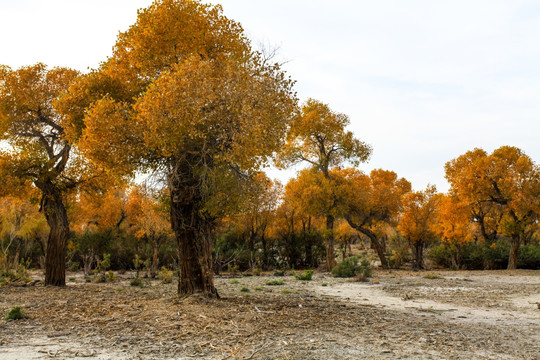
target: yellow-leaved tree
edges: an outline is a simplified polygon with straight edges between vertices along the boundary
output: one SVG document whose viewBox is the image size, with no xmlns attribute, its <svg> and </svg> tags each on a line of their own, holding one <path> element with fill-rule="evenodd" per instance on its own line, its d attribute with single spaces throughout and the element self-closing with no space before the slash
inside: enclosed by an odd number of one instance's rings
<svg viewBox="0 0 540 360">
<path fill-rule="evenodd" d="M 179 295 L 188 295 L 199 292 L 211 297 L 219 296 L 213 282 L 211 248 L 213 232 L 217 219 L 238 205 L 239 188 L 248 174 L 266 163 L 269 156 L 278 150 L 296 108 L 296 100 L 292 89 L 293 83 L 278 66 L 253 50 L 239 23 L 225 17 L 220 6 L 204 5 L 197 1 L 179 0 L 157 0 L 149 8 L 139 11 L 137 22 L 119 36 L 111 57 L 97 69 L 79 80 L 62 102 L 62 108 L 70 125 L 70 135 L 80 140 L 88 156 L 125 174 L 139 170 L 152 171 L 166 183 L 170 194 L 171 222 L 179 246 L 180 264 Z"/>
<path fill-rule="evenodd" d="M 479 223 L 481 232 L 486 240 L 494 240 L 497 233 L 509 238 L 511 243 L 508 265 L 508 269 L 515 269 L 517 265 L 519 247 L 526 237 L 536 231 L 540 214 L 540 167 L 519 148 L 508 146 L 503 146 L 488 154 L 483 149 L 474 149 L 449 162 L 445 165 L 446 177 L 451 186 L 450 192 L 458 201 L 466 206 L 475 221 Z"/>
<path fill-rule="evenodd" d="M 82 158 L 78 156 L 72 145 L 66 138 L 63 124 L 54 102 L 66 91 L 77 75 L 76 71 L 64 68 L 47 69 L 42 63 L 14 70 L 6 66 L 0 67 L 0 141 L 5 141 L 7 145 L 0 153 L 0 176 L 3 180 L 0 186 L 0 192 L 9 193 L 16 191 L 14 187 L 31 183 L 38 188 L 41 194 L 40 208 L 44 214 L 50 229 L 47 241 L 45 260 L 45 284 L 61 286 L 65 285 L 65 268 L 66 246 L 70 230 L 65 205 L 66 194 L 77 187 L 81 182 L 88 170 Z"/>
<path fill-rule="evenodd" d="M 326 183 L 330 184 L 331 174 L 330 169 L 347 164 L 355 166 L 368 160 L 372 150 L 370 146 L 354 137 L 354 133 L 345 129 L 351 123 L 347 115 L 332 111 L 328 105 L 313 99 L 308 99 L 301 108 L 301 114 L 294 118 L 287 136 L 287 143 L 280 151 L 278 164 L 282 167 L 290 166 L 302 162 L 309 164 L 326 179 Z M 334 244 L 334 236 L 333 232 L 335 216 L 329 209 L 328 213 L 323 214 L 326 218 L 326 265 L 329 270 L 335 265 Z M 331 202 L 335 200 L 326 199 Z"/>
<path fill-rule="evenodd" d="M 425 247 L 437 238 L 436 228 L 438 219 L 437 214 L 440 198 L 435 186 L 429 186 L 423 191 L 417 191 L 404 194 L 402 200 L 402 211 L 398 226 L 398 229 L 407 240 L 412 248 L 415 260 L 415 266 L 420 269 L 424 269 L 423 252 Z"/>
<path fill-rule="evenodd" d="M 398 215 L 402 208 L 401 200 L 403 195 L 411 191 L 411 186 L 410 182 L 403 178 L 399 178 L 395 172 L 379 169 L 372 170 L 369 176 L 357 171 L 351 171 L 350 170 L 342 177 L 343 196 L 344 202 L 343 214 L 349 225 L 369 238 L 372 246 L 378 254 L 382 268 L 388 268 L 388 263 L 386 257 L 384 248 L 377 230 L 379 229 L 381 224 L 397 224 L 398 219 Z"/>
</svg>

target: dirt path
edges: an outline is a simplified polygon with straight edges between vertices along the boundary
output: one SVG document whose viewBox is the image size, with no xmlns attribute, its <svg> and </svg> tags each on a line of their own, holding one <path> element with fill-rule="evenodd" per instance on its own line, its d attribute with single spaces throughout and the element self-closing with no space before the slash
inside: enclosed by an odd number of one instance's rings
<svg viewBox="0 0 540 360">
<path fill-rule="evenodd" d="M 0 323 L 0 359 L 326 359 L 540 359 L 540 311 L 536 305 L 540 291 L 540 272 L 503 272 L 483 273 L 461 272 L 420 273 L 406 272 L 375 272 L 374 279 L 380 283 L 354 283 L 317 273 L 312 281 L 297 281 L 292 276 L 280 277 L 269 276 L 233 278 L 219 277 L 216 284 L 224 299 L 212 301 L 195 297 L 180 301 L 175 294 L 175 284 L 164 284 L 154 281 L 141 288 L 129 287 L 130 274 L 119 276 L 119 282 L 105 284 L 85 283 L 80 275 L 70 276 L 72 281 L 63 289 L 39 286 L 0 288 L 0 311 L 5 314 L 12 306 L 21 305 L 29 315 L 30 319 Z M 266 285 L 267 280 L 282 280 L 285 284 L 277 286 Z"/>
<path fill-rule="evenodd" d="M 327 295 L 343 298 L 350 301 L 365 305 L 401 311 L 416 312 L 430 312 L 438 314 L 448 321 L 483 323 L 492 325 L 505 324 L 540 330 L 540 312 L 537 304 L 540 304 L 540 276 L 504 276 L 488 274 L 479 276 L 456 277 L 453 273 L 446 273 L 446 276 L 432 275 L 440 278 L 428 279 L 429 283 L 419 282 L 418 277 L 400 277 L 399 285 L 384 278 L 379 284 L 351 283 L 341 283 L 331 287 L 314 287 L 315 291 Z M 478 305 L 479 300 L 485 299 L 486 287 L 488 293 L 499 293 L 487 301 L 482 305 Z M 500 293 L 506 290 L 510 293 L 505 295 Z M 511 289 L 517 286 L 521 289 Z"/>
</svg>

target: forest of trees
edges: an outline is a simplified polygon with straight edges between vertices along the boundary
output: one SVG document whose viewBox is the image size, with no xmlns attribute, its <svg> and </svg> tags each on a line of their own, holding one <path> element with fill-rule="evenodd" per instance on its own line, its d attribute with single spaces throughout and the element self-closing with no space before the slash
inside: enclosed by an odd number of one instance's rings
<svg viewBox="0 0 540 360">
<path fill-rule="evenodd" d="M 376 169 L 367 174 L 357 168 L 371 156 L 372 148 L 347 130 L 349 117 L 312 98 L 299 105 L 292 80 L 275 61 L 254 49 L 239 23 L 225 17 L 220 7 L 184 0 L 160 0 L 140 11 L 136 23 L 119 35 L 111 56 L 88 73 L 36 64 L 18 69 L 0 67 L 0 272 L 9 272 L 22 264 L 44 269 L 46 285 L 64 286 L 66 269 L 90 272 L 107 257 L 113 270 L 144 267 L 153 277 L 162 266 L 179 271 L 178 293 L 183 296 L 201 292 L 211 297 L 219 297 L 212 276 L 222 271 L 271 270 L 281 268 L 319 268 L 329 270 L 351 254 L 352 243 L 383 268 L 431 266 L 474 269 L 529 268 L 540 269 L 540 167 L 519 148 L 504 145 L 490 153 L 476 147 L 443 165 L 451 189 L 442 194 L 433 186 L 414 192 L 411 183 L 391 170 Z M 282 168 L 303 164 L 302 170 L 285 184 L 271 179 L 262 171 L 270 163 Z"/>
</svg>

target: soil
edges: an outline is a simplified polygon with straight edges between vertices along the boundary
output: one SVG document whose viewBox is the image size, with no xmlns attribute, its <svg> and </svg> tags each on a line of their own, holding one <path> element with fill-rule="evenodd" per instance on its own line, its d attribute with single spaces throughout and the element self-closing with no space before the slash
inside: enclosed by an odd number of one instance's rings
<svg viewBox="0 0 540 360">
<path fill-rule="evenodd" d="M 424 272 L 398 271 L 375 271 L 369 282 L 352 282 L 347 279 L 337 279 L 323 273 L 316 273 L 311 281 L 296 280 L 293 276 L 277 277 L 268 275 L 244 277 L 220 276 L 215 280 L 222 299 L 210 300 L 196 296 L 183 299 L 176 297 L 176 284 L 163 284 L 158 280 L 147 280 L 143 288 L 129 286 L 134 273 L 118 274 L 115 283 L 87 283 L 81 273 L 68 274 L 69 283 L 65 288 L 45 287 L 40 283 L 24 286 L 11 285 L 0 288 L 0 312 L 5 315 L 13 306 L 22 306 L 29 318 L 7 322 L 0 319 L 0 359 L 286 359 L 540 359 L 540 271 Z M 283 280 L 283 285 L 265 285 L 268 280 Z"/>
</svg>

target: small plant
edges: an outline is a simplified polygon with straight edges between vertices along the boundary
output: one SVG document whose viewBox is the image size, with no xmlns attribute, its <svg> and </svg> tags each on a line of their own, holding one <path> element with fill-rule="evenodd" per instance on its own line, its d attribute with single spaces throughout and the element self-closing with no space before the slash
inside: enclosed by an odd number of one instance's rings
<svg viewBox="0 0 540 360">
<path fill-rule="evenodd" d="M 158 274 L 158 278 L 162 281 L 163 284 L 167 284 L 172 283 L 174 272 L 170 270 L 163 266 L 160 270 Z"/>
<path fill-rule="evenodd" d="M 109 282 L 114 282 L 116 280 L 116 276 L 112 270 L 109 270 L 106 274 L 106 280 Z"/>
<path fill-rule="evenodd" d="M 358 261 L 359 260 L 358 256 L 353 256 L 344 259 L 341 263 L 335 266 L 332 270 L 334 277 L 338 277 L 349 278 L 361 274 L 366 277 L 371 277 L 371 270 L 369 267 L 369 262 L 367 259 L 363 259 L 359 266 Z"/>
<path fill-rule="evenodd" d="M 290 289 L 283 289 L 279 292 L 282 294 L 287 294 L 298 293 L 298 291 L 294 291 Z"/>
<path fill-rule="evenodd" d="M 266 285 L 273 286 L 277 286 L 286 284 L 283 282 L 285 281 L 280 280 L 270 280 L 266 282 Z"/>
<path fill-rule="evenodd" d="M 98 260 L 96 268 L 94 271 L 95 276 L 94 281 L 99 283 L 106 282 L 112 282 L 116 280 L 116 276 L 111 270 L 107 271 L 110 266 L 110 254 L 104 254 L 102 260 Z"/>
<path fill-rule="evenodd" d="M 325 287 L 329 285 L 327 283 L 323 283 L 322 282 L 321 286 Z"/>
<path fill-rule="evenodd" d="M 235 279 L 232 279 L 228 281 L 230 282 L 228 283 L 233 284 L 239 284 L 239 280 Z"/>
<path fill-rule="evenodd" d="M 258 276 L 260 276 L 262 273 L 262 269 L 260 267 L 256 267 L 253 271 L 253 275 Z"/>
<path fill-rule="evenodd" d="M 26 318 L 28 317 L 26 313 L 24 312 L 20 306 L 15 306 L 6 314 L 5 319 L 7 321 L 12 321 Z"/>
<path fill-rule="evenodd" d="M 242 292 L 249 292 L 250 290 L 250 289 L 246 287 L 243 287 L 239 290 Z"/>
<path fill-rule="evenodd" d="M 130 281 L 130 285 L 134 287 L 143 287 L 143 282 L 140 277 L 135 277 Z"/>
<path fill-rule="evenodd" d="M 295 274 L 295 277 L 297 280 L 310 281 L 312 280 L 313 272 L 313 270 L 305 270 L 303 274 Z"/>
<path fill-rule="evenodd" d="M 106 270 L 110 267 L 110 254 L 104 254 L 103 257 L 103 259 L 98 261 L 96 269 L 94 271 L 95 274 L 97 274 Z"/>
<path fill-rule="evenodd" d="M 75 282 L 76 280 L 76 278 L 74 277 L 69 277 L 68 281 L 69 280 L 71 282 Z"/>
<path fill-rule="evenodd" d="M 274 272 L 274 276 L 278 276 L 281 277 L 285 276 L 285 270 L 277 270 Z"/>
<path fill-rule="evenodd" d="M 140 255 L 136 254 L 134 259 L 133 260 L 134 267 L 136 272 L 136 278 L 139 278 L 139 273 L 141 266 L 143 263 L 143 262 L 139 256 Z"/>
<path fill-rule="evenodd" d="M 264 286 L 256 286 L 258 287 L 254 287 L 254 290 L 258 291 L 262 291 L 264 290 Z"/>
</svg>

